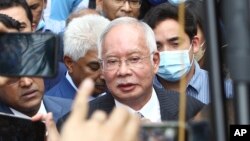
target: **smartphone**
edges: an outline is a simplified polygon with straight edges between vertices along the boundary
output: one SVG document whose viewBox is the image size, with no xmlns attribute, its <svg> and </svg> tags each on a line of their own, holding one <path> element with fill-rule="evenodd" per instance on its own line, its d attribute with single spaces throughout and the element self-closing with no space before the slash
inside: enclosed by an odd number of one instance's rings
<svg viewBox="0 0 250 141">
<path fill-rule="evenodd" d="M 56 73 L 57 66 L 58 38 L 55 34 L 51 33 L 0 33 L 0 75 L 7 76 L 34 76 L 49 77 L 53 77 Z"/>
<path fill-rule="evenodd" d="M 0 113 L 0 141 L 45 141 L 46 134 L 46 130 L 45 125 L 43 122 L 39 121 L 34 122 L 29 119 L 21 118 L 22 117 L 17 117 L 13 115 L 2 113 Z"/>
<path fill-rule="evenodd" d="M 182 128 L 184 132 L 185 141 L 191 141 L 189 134 L 189 128 L 187 124 L 179 124 L 178 122 L 172 121 L 165 121 L 167 122 L 155 123 L 142 123 L 140 133 L 140 141 L 178 141 L 179 135 L 179 129 Z"/>
</svg>

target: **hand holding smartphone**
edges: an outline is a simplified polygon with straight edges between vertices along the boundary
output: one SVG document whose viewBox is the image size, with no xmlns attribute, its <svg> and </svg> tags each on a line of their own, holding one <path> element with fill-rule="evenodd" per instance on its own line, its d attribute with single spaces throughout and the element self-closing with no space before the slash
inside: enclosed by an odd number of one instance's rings
<svg viewBox="0 0 250 141">
<path fill-rule="evenodd" d="M 44 123 L 40 121 L 35 121 L 37 122 L 32 121 L 29 119 L 27 119 L 4 113 L 0 113 L 0 141 L 45 141 L 46 128 Z"/>
<path fill-rule="evenodd" d="M 5 76 L 33 76 L 48 77 L 52 77 L 56 74 L 57 68 L 57 56 L 58 40 L 57 36 L 51 33 L 0 33 L 0 75 Z"/>
</svg>

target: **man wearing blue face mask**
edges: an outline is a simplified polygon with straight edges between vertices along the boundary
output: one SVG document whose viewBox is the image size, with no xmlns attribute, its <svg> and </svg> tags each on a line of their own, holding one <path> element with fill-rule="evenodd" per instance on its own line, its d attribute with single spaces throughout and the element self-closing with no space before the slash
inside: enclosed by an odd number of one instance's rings
<svg viewBox="0 0 250 141">
<path fill-rule="evenodd" d="M 185 9 L 185 16 L 184 20 L 185 24 L 184 26 L 184 30 L 181 35 L 181 23 L 178 22 L 178 6 L 167 3 L 163 3 L 153 8 L 145 15 L 144 20 L 154 30 L 157 46 L 157 48 L 160 53 L 160 63 L 159 67 L 158 72 L 154 80 L 154 85 L 170 90 L 174 90 L 180 92 L 180 80 L 185 77 L 186 83 L 186 94 L 194 97 L 207 105 L 210 102 L 209 97 L 209 92 L 208 75 L 207 71 L 201 69 L 198 63 L 194 58 L 194 54 L 198 52 L 199 48 L 199 38 L 195 35 L 197 35 L 197 21 L 190 11 L 187 9 Z"/>
</svg>

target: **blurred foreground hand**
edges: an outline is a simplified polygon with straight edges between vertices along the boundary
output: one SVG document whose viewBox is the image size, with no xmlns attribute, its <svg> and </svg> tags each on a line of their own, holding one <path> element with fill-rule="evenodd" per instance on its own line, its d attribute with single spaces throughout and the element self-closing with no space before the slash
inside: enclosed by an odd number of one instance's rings
<svg viewBox="0 0 250 141">
<path fill-rule="evenodd" d="M 7 77 L 1 76 L 0 77 L 0 87 L 7 83 L 8 79 Z"/>
<path fill-rule="evenodd" d="M 92 93 L 94 86 L 93 81 L 87 78 L 81 85 L 76 96 L 72 109 L 72 111 L 70 115 L 62 128 L 61 135 L 59 135 L 52 117 L 52 114 L 50 113 L 46 115 L 37 115 L 33 117 L 33 120 L 45 120 L 46 125 L 48 133 L 47 141 L 137 141 L 138 139 L 140 121 L 136 115 L 129 114 L 126 109 L 120 108 L 115 108 L 109 117 L 102 111 L 97 111 L 93 114 L 91 118 L 87 120 L 88 106 L 88 96 Z"/>
</svg>

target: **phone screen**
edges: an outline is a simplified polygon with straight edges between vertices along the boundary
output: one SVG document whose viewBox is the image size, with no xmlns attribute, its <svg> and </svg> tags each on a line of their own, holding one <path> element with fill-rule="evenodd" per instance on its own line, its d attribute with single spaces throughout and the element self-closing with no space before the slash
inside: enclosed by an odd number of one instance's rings
<svg viewBox="0 0 250 141">
<path fill-rule="evenodd" d="M 140 137 L 140 141 L 178 141 L 178 136 L 179 128 L 183 128 L 185 133 L 185 141 L 189 141 L 188 136 L 188 128 L 186 124 L 178 124 L 178 122 L 174 122 L 170 121 L 170 122 L 152 123 L 143 123 L 141 126 Z"/>
<path fill-rule="evenodd" d="M 51 77 L 56 74 L 57 62 L 57 52 L 58 40 L 55 34 L 49 33 L 0 33 L 0 75 L 9 76 L 32 76 Z"/>
<path fill-rule="evenodd" d="M 0 113 L 0 141 L 45 141 L 45 136 L 46 130 L 45 125 L 44 123 L 40 121 L 34 122 L 28 119 L 17 117 L 12 115 L 8 115 L 3 113 Z"/>
</svg>

